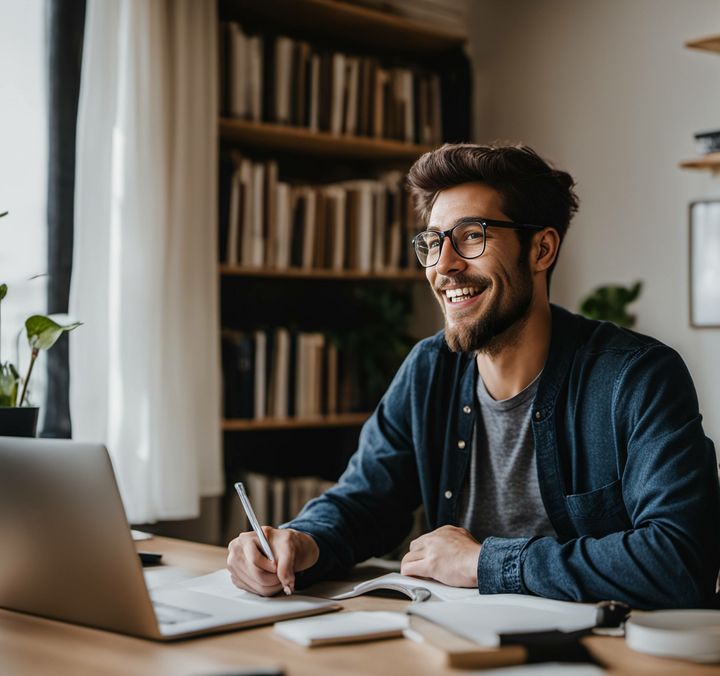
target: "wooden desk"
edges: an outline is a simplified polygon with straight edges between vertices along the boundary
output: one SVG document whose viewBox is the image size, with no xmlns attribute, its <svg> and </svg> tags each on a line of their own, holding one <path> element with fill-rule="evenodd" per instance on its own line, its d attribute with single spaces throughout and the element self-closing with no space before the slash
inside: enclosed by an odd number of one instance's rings
<svg viewBox="0 0 720 676">
<path fill-rule="evenodd" d="M 306 649 L 274 636 L 269 626 L 165 644 L 110 633 L 0 610 L 0 676 L 51 675 L 59 676 L 158 674 L 177 676 L 208 676 L 251 665 L 279 665 L 290 676 L 330 676 L 364 674 L 411 675 L 463 674 L 463 671 L 446 668 L 444 654 L 428 645 L 417 644 L 403 638 L 352 645 Z M 720 668 L 694 665 L 649 657 L 629 650 L 622 639 L 593 637 L 586 640 L 589 648 L 615 674 L 676 674 L 685 676 L 720 674 Z M 164 553 L 164 563 L 193 570 L 200 574 L 225 566 L 226 549 L 159 537 L 150 541 L 138 543 L 138 548 Z M 402 610 L 406 605 L 405 601 L 372 597 L 361 597 L 343 602 L 346 609 Z"/>
</svg>

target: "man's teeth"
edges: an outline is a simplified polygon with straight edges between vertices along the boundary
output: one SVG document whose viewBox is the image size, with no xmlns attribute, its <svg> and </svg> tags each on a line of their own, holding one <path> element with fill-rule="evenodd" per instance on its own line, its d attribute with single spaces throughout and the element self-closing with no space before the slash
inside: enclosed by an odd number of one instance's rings
<svg viewBox="0 0 720 676">
<path fill-rule="evenodd" d="M 446 289 L 445 292 L 447 299 L 454 303 L 466 300 L 480 293 L 480 289 L 473 287 L 462 287 L 464 288 Z"/>
</svg>

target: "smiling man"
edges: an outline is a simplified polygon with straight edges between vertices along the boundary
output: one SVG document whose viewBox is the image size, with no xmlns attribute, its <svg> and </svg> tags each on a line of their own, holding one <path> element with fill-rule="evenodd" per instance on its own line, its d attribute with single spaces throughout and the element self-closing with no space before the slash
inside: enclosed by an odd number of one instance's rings
<svg viewBox="0 0 720 676">
<path fill-rule="evenodd" d="M 265 595 L 340 573 L 363 559 L 393 550 L 410 530 L 414 508 L 423 504 L 429 531 L 412 542 L 401 572 L 490 593 L 523 593 L 576 601 L 622 600 L 637 608 L 694 607 L 713 604 L 720 558 L 720 495 L 714 446 L 704 435 L 692 379 L 678 354 L 655 339 L 571 314 L 549 302 L 550 278 L 577 202 L 570 174 L 552 168 L 528 147 L 446 145 L 421 157 L 409 172 L 409 184 L 424 228 L 412 243 L 446 319 L 444 331 L 419 343 L 410 353 L 360 436 L 359 446 L 337 486 L 309 504 L 296 519 L 279 529 L 265 528 L 277 562 L 266 560 L 253 533 L 243 533 L 229 545 L 228 566 L 235 585 Z"/>
</svg>

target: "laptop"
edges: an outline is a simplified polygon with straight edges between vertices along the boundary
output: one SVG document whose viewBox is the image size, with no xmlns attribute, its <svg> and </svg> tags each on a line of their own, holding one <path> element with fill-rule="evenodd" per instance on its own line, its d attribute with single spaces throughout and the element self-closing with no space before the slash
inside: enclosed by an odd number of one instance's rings
<svg viewBox="0 0 720 676">
<path fill-rule="evenodd" d="M 8 609 L 149 639 L 172 640 L 337 610 L 339 606 L 334 602 L 297 595 L 267 599 L 247 593 L 228 598 L 192 590 L 186 581 L 149 591 L 127 521 L 108 453 L 103 445 L 62 440 L 0 437 L 0 607 Z"/>
</svg>

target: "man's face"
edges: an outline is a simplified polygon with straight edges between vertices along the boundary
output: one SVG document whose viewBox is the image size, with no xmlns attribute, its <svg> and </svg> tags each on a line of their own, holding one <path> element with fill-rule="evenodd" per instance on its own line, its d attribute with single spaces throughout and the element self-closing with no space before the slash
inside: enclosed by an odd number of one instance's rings
<svg viewBox="0 0 720 676">
<path fill-rule="evenodd" d="M 521 246 L 513 229 L 487 227 L 486 246 L 482 256 L 468 260 L 458 255 L 448 238 L 444 240 L 438 264 L 426 269 L 426 275 L 444 312 L 446 341 L 452 350 L 465 352 L 482 351 L 497 353 L 516 333 L 507 329 L 519 328 L 526 320 L 533 300 L 533 282 L 528 260 L 520 260 Z M 462 217 L 476 216 L 499 220 L 511 220 L 501 210 L 500 195 L 493 189 L 480 183 L 468 183 L 441 191 L 432 208 L 428 229 L 447 231 Z M 459 290 L 469 290 L 459 297 Z"/>
</svg>

